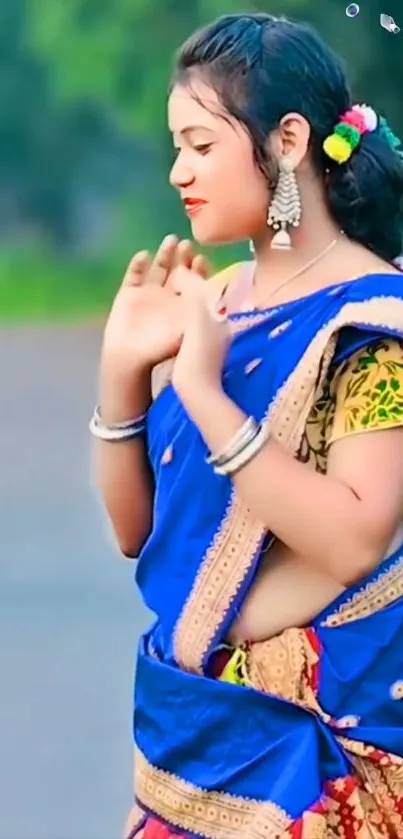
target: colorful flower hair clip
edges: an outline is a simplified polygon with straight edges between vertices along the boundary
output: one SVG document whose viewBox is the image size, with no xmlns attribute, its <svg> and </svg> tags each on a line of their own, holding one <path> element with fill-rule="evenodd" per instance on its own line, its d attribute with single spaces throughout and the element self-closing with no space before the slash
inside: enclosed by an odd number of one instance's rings
<svg viewBox="0 0 403 839">
<path fill-rule="evenodd" d="M 355 105 L 342 116 L 333 133 L 326 138 L 323 144 L 323 149 L 327 156 L 340 165 L 348 161 L 352 153 L 359 145 L 363 134 L 374 131 L 378 126 L 378 118 L 375 112 L 370 106 L 364 105 Z"/>
</svg>

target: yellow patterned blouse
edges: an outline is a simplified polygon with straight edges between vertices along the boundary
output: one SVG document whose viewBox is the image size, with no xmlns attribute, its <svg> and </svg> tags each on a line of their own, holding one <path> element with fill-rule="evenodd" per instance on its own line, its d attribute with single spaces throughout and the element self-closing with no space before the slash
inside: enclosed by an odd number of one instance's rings
<svg viewBox="0 0 403 839">
<path fill-rule="evenodd" d="M 314 406 L 308 419 L 306 431 L 300 453 L 300 459 L 311 464 L 320 472 L 326 472 L 327 449 L 331 443 L 349 435 L 403 426 L 403 342 L 394 338 L 384 338 L 372 342 L 364 348 L 357 351 L 334 371 L 330 380 L 326 383 L 323 393 Z"/>
</svg>

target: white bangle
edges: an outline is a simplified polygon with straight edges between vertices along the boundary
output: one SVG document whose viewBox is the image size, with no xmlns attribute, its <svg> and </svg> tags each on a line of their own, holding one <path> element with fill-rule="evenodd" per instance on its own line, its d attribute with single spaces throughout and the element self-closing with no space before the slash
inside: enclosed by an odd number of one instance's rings
<svg viewBox="0 0 403 839">
<path fill-rule="evenodd" d="M 119 423 L 111 426 L 107 426 L 103 424 L 100 413 L 99 406 L 97 406 L 89 424 L 89 431 L 97 438 L 109 442 L 126 442 L 144 434 L 146 430 L 146 415 L 142 415 L 137 418 Z"/>
<path fill-rule="evenodd" d="M 210 465 L 217 466 L 223 466 L 230 460 L 242 451 L 245 447 L 256 435 L 259 429 L 259 425 L 253 417 L 249 417 L 243 425 L 230 441 L 225 448 L 215 455 L 212 454 L 206 458 L 206 462 Z"/>
<path fill-rule="evenodd" d="M 130 428 L 134 425 L 145 421 L 147 414 L 143 414 L 131 419 L 122 421 L 114 424 L 108 427 L 115 429 L 123 429 Z M 99 425 L 103 425 L 100 407 L 99 405 L 96 405 L 93 416 L 94 421 Z"/>
<path fill-rule="evenodd" d="M 214 466 L 215 473 L 222 476 L 232 476 L 249 463 L 261 450 L 269 439 L 270 436 L 267 423 L 261 425 L 255 437 L 236 455 L 224 464 Z"/>
</svg>

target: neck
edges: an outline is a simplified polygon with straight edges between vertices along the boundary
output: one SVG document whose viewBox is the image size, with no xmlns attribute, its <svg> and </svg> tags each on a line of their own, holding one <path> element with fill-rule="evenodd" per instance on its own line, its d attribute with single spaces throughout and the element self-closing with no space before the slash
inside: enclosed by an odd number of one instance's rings
<svg viewBox="0 0 403 839">
<path fill-rule="evenodd" d="M 274 233 L 268 226 L 262 234 L 254 243 L 256 255 L 255 285 L 268 292 L 295 271 L 297 271 L 322 251 L 336 238 L 340 235 L 340 228 L 332 218 L 327 207 L 323 185 L 311 177 L 299 178 L 299 185 L 301 194 L 302 214 L 301 224 L 296 228 L 291 229 L 292 248 L 288 251 L 275 250 L 270 247 Z"/>
</svg>

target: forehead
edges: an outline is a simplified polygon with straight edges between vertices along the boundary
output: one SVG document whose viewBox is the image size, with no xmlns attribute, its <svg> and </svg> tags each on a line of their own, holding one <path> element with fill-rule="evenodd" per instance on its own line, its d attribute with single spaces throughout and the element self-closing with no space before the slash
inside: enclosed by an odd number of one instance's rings
<svg viewBox="0 0 403 839">
<path fill-rule="evenodd" d="M 187 87 L 183 85 L 175 85 L 168 99 L 168 122 L 171 133 L 178 134 L 195 125 L 212 130 L 218 130 L 220 125 L 224 123 L 222 119 L 223 109 L 216 92 L 206 84 L 197 80 L 192 80 L 191 85 Z"/>
</svg>

